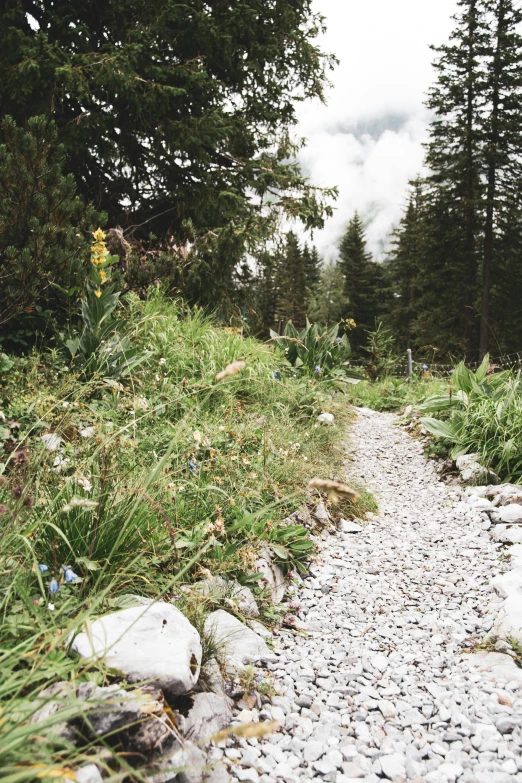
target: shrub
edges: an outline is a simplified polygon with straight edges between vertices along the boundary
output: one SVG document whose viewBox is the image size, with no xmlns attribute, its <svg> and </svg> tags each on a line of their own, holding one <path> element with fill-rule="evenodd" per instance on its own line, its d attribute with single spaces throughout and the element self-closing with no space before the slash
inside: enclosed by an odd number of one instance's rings
<svg viewBox="0 0 522 783">
<path fill-rule="evenodd" d="M 54 124 L 41 117 L 32 117 L 25 128 L 18 127 L 12 118 L 7 117 L 0 127 L 0 241 L 0 324 L 8 324 L 9 335 L 16 341 L 18 330 L 22 330 L 24 341 L 29 343 L 33 329 L 41 328 L 49 318 L 63 316 L 71 307 L 71 301 L 82 287 L 86 272 L 84 260 L 88 248 L 89 238 L 88 230 L 92 224 L 101 220 L 92 207 L 86 207 L 78 195 L 72 175 L 64 175 L 62 171 L 64 151 L 56 142 L 57 134 Z"/>
</svg>

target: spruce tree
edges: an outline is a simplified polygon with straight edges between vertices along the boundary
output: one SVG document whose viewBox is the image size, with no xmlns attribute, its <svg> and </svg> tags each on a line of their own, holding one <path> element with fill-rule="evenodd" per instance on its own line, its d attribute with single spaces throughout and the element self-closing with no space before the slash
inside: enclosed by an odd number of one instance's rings
<svg viewBox="0 0 522 783">
<path fill-rule="evenodd" d="M 483 122 L 484 145 L 483 162 L 483 174 L 486 182 L 484 240 L 482 271 L 482 298 L 480 340 L 480 352 L 483 356 L 489 348 L 491 286 L 500 264 L 495 252 L 495 247 L 502 221 L 509 209 L 513 194 L 519 190 L 522 173 L 520 154 L 522 147 L 522 37 L 518 31 L 522 20 L 522 8 L 513 0 L 486 0 L 486 7 L 492 19 L 486 55 L 486 88 L 487 108 Z"/>
<path fill-rule="evenodd" d="M 344 294 L 349 303 L 344 314 L 346 318 L 352 318 L 357 325 L 351 334 L 350 340 L 355 348 L 361 347 L 366 342 L 366 331 L 374 328 L 376 318 L 382 310 L 381 271 L 372 260 L 371 254 L 367 252 L 364 227 L 361 219 L 356 211 L 339 246 L 340 260 L 339 264 L 345 280 Z"/>
<path fill-rule="evenodd" d="M 325 265 L 321 272 L 320 279 L 308 301 L 308 317 L 310 321 L 326 325 L 332 325 L 341 321 L 349 303 L 344 291 L 345 279 L 339 263 L 331 263 Z"/>
<path fill-rule="evenodd" d="M 277 307 L 277 319 L 286 322 L 291 321 L 298 328 L 305 325 L 306 317 L 307 281 L 302 249 L 295 232 L 288 232 L 286 236 L 284 250 L 280 258 L 276 275 L 278 292 Z"/>
<path fill-rule="evenodd" d="M 427 105 L 436 115 L 430 127 L 430 140 L 427 153 L 427 163 L 433 171 L 430 175 L 431 184 L 452 207 L 451 221 L 453 226 L 460 224 L 460 231 L 452 231 L 453 243 L 447 247 L 453 266 L 460 268 L 457 278 L 459 306 L 463 313 L 463 340 L 469 350 L 476 348 L 477 335 L 475 306 L 483 212 L 481 169 L 481 116 L 484 100 L 484 80 L 482 62 L 487 39 L 487 20 L 482 0 L 458 0 L 459 12 L 454 18 L 455 24 L 449 44 L 435 49 L 439 56 L 434 65 L 439 77 L 430 92 Z"/>
</svg>

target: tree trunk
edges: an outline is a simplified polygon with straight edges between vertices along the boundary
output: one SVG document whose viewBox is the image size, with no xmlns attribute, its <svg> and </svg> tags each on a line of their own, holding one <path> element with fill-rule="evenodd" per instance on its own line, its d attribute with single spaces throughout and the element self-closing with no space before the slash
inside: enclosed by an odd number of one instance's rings
<svg viewBox="0 0 522 783">
<path fill-rule="evenodd" d="M 476 0 L 473 0 L 469 10 L 467 74 L 468 78 L 466 118 L 466 192 L 465 214 L 466 234 L 466 273 L 467 281 L 464 303 L 464 335 L 468 350 L 474 350 L 473 320 L 472 315 L 477 278 L 477 261 L 475 249 L 475 232 L 476 228 L 475 157 L 474 130 L 476 85 L 473 77 L 475 65 L 475 38 L 477 27 L 477 13 Z"/>
</svg>

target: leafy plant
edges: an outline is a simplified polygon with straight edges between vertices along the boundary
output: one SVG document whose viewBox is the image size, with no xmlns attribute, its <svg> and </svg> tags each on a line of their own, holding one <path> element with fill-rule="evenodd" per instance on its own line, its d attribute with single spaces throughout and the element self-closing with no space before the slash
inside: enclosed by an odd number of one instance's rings
<svg viewBox="0 0 522 783">
<path fill-rule="evenodd" d="M 81 313 L 84 326 L 82 334 L 65 342 L 65 348 L 73 366 L 81 368 L 81 374 L 85 379 L 96 375 L 114 380 L 127 375 L 148 358 L 149 354 L 132 347 L 128 334 L 121 336 L 119 332 L 123 327 L 122 321 L 113 318 L 113 313 L 119 302 L 120 292 L 114 292 L 113 286 L 104 287 L 111 280 L 111 266 L 118 261 L 118 257 L 110 255 L 105 243 L 105 233 L 99 229 L 93 233 L 95 243 L 91 249 L 91 274 L 87 284 L 87 295 L 82 301 Z"/>
<path fill-rule="evenodd" d="M 320 378 L 327 378 L 346 383 L 356 384 L 362 380 L 362 375 L 348 368 L 348 360 L 351 355 L 351 347 L 346 334 L 339 336 L 339 323 L 329 328 L 316 324 L 311 324 L 307 319 L 306 326 L 300 333 L 289 320 L 282 336 L 271 330 L 270 334 L 273 341 L 284 349 L 285 356 L 291 365 L 296 369 L 311 377 Z"/>
<path fill-rule="evenodd" d="M 367 332 L 368 336 L 367 343 L 364 349 L 368 356 L 365 364 L 367 374 L 372 381 L 391 375 L 399 363 L 399 358 L 394 349 L 395 339 L 391 332 L 383 327 L 382 322 L 376 322 L 375 329 Z"/>
<path fill-rule="evenodd" d="M 453 445 L 451 452 L 452 458 L 467 453 L 478 453 L 484 464 L 509 479 L 519 478 L 522 474 L 522 396 L 521 373 L 508 370 L 495 373 L 490 371 L 488 354 L 474 374 L 462 362 L 455 368 L 447 394 L 428 397 L 417 409 L 422 413 L 439 414 L 434 417 L 426 417 L 421 420 L 425 428 L 436 437 L 441 438 Z"/>
</svg>

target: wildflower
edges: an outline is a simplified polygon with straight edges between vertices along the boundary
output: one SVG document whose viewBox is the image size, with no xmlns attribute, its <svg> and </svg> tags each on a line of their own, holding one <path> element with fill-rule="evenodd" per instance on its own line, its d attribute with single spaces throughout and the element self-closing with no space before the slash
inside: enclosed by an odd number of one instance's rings
<svg viewBox="0 0 522 783">
<path fill-rule="evenodd" d="M 40 571 L 41 574 L 43 574 L 48 571 L 48 566 L 44 564 L 39 564 L 38 567 Z"/>
<path fill-rule="evenodd" d="M 78 483 L 86 492 L 90 492 L 92 489 L 92 484 L 88 478 L 82 477 L 78 478 Z"/>
<path fill-rule="evenodd" d="M 73 508 L 77 507 L 82 508 L 94 508 L 98 505 L 95 501 L 91 501 L 84 498 L 73 497 L 62 509 L 62 513 L 66 513 L 70 512 Z"/>
<path fill-rule="evenodd" d="M 167 361 L 164 357 L 160 358 L 159 363 L 161 365 L 165 365 Z"/>
<path fill-rule="evenodd" d="M 93 292 L 97 298 L 100 298 L 102 294 L 101 288 L 100 290 L 99 288 Z"/>
<path fill-rule="evenodd" d="M 79 578 L 78 577 L 72 570 L 69 566 L 62 566 L 64 573 L 66 583 L 70 583 L 75 581 Z"/>
<path fill-rule="evenodd" d="M 53 578 L 50 583 L 49 586 L 49 593 L 53 594 L 59 592 L 60 590 L 60 586 L 56 579 Z"/>
<path fill-rule="evenodd" d="M 338 345 L 339 344 L 342 342 L 342 338 L 338 337 L 337 337 L 335 341 Z"/>
<path fill-rule="evenodd" d="M 0 516 L 8 512 L 9 510 L 8 506 L 4 504 L 0 504 Z"/>
<path fill-rule="evenodd" d="M 50 611 L 54 611 L 55 607 L 56 606 L 52 603 L 48 603 L 48 608 Z"/>
<path fill-rule="evenodd" d="M 61 403 L 63 408 L 67 408 L 70 407 L 71 404 L 69 402 L 65 401 Z"/>
<path fill-rule="evenodd" d="M 193 437 L 196 442 L 196 443 L 201 444 L 203 437 L 202 433 L 200 431 L 196 431 L 193 433 Z"/>
<path fill-rule="evenodd" d="M 107 275 L 105 271 L 106 270 L 100 270 L 99 273 L 100 282 L 102 283 L 106 281 Z"/>
<path fill-rule="evenodd" d="M 360 496 L 357 492 L 346 485 L 336 481 L 324 480 L 315 478 L 310 481 L 308 485 L 308 489 L 316 489 L 326 491 L 328 495 L 329 500 L 334 503 L 338 502 L 342 498 L 352 500 L 357 500 Z"/>
<path fill-rule="evenodd" d="M 188 464 L 191 474 L 195 474 L 196 470 L 196 466 L 195 464 L 191 459 Z"/>
<path fill-rule="evenodd" d="M 321 368 L 318 364 L 317 366 L 316 364 L 315 369 L 316 374 L 320 375 L 322 372 Z"/>
<path fill-rule="evenodd" d="M 94 436 L 95 434 L 95 427 L 93 426 L 89 426 L 79 431 L 82 438 L 89 438 Z"/>
<path fill-rule="evenodd" d="M 427 371 L 429 368 L 427 364 L 423 364 L 422 366 L 422 370 L 425 371 Z"/>
<path fill-rule="evenodd" d="M 34 506 L 34 499 L 30 496 L 26 496 L 23 501 L 23 506 L 27 508 L 33 508 Z"/>
<path fill-rule="evenodd" d="M 245 368 L 246 364 L 244 361 L 235 361 L 234 363 L 228 364 L 224 370 L 220 372 L 216 375 L 216 382 L 222 381 L 225 377 L 232 376 L 240 372 Z"/>
<path fill-rule="evenodd" d="M 62 441 L 61 435 L 60 436 L 53 432 L 54 433 L 48 433 L 41 436 L 41 440 L 43 443 L 46 450 L 51 451 L 56 451 L 59 447 Z"/>
<path fill-rule="evenodd" d="M 98 242 L 102 242 L 105 240 L 106 236 L 105 232 L 100 228 L 98 228 L 94 233 L 93 231 L 93 236 L 97 243 Z"/>
</svg>

